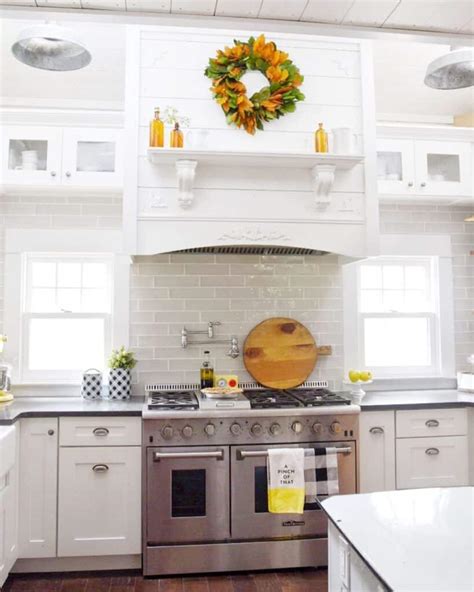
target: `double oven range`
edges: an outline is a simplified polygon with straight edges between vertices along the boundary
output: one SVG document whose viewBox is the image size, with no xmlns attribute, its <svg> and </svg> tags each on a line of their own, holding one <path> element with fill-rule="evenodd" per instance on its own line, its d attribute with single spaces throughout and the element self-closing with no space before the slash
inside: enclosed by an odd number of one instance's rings
<svg viewBox="0 0 474 592">
<path fill-rule="evenodd" d="M 144 575 L 156 575 L 327 565 L 327 523 L 318 504 L 306 504 L 302 515 L 268 513 L 266 460 L 269 447 L 336 447 L 338 451 L 339 489 L 342 494 L 355 493 L 357 476 L 358 408 L 343 397 L 334 394 L 316 383 L 319 388 L 307 386 L 289 391 L 279 391 L 251 388 L 235 399 L 226 401 L 207 399 L 195 388 L 165 390 L 165 386 L 148 388 L 148 399 L 144 411 L 143 480 L 144 510 L 143 527 Z"/>
</svg>

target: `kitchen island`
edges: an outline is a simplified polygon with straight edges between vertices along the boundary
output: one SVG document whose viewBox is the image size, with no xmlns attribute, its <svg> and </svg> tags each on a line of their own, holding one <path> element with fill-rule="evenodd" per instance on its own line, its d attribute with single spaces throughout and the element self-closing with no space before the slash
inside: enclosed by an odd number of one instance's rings
<svg viewBox="0 0 474 592">
<path fill-rule="evenodd" d="M 358 495 L 334 496 L 321 503 L 329 519 L 329 592 L 343 590 L 349 592 L 392 591 L 397 592 L 472 591 L 474 587 L 474 487 L 469 487 L 392 491 Z"/>
</svg>

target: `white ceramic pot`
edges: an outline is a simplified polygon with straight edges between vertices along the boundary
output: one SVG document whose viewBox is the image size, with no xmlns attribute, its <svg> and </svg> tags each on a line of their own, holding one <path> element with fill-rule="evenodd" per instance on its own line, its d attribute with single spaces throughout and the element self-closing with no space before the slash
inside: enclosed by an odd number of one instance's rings
<svg viewBox="0 0 474 592">
<path fill-rule="evenodd" d="M 102 373 L 96 369 L 92 368 L 85 371 L 83 375 L 82 382 L 81 393 L 83 398 L 89 400 L 96 400 L 100 398 L 102 390 Z"/>
</svg>

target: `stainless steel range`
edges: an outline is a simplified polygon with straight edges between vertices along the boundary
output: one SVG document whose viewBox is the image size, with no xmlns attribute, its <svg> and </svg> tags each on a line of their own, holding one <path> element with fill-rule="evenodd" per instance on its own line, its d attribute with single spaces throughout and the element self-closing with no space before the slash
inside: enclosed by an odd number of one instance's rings
<svg viewBox="0 0 474 592">
<path fill-rule="evenodd" d="M 248 388 L 240 395 L 231 400 L 209 399 L 200 393 L 197 385 L 171 389 L 149 387 L 148 400 L 144 410 L 144 575 L 150 575 L 263 569 L 327 565 L 327 523 L 318 504 L 306 504 L 303 515 L 269 514 L 267 504 L 267 479 L 266 458 L 270 447 L 338 447 L 339 493 L 355 493 L 357 476 L 358 408 L 348 400 L 321 387 L 321 383 L 310 383 L 305 388 L 277 391 L 260 388 Z"/>
</svg>

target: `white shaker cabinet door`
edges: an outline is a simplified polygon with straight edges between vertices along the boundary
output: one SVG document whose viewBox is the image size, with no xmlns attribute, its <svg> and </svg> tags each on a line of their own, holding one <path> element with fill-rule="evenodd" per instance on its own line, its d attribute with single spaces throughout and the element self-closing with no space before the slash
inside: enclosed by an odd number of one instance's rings
<svg viewBox="0 0 474 592">
<path fill-rule="evenodd" d="M 57 488 L 58 423 L 57 418 L 33 418 L 21 420 L 20 429 L 20 468 L 19 521 L 20 558 L 40 558 L 56 556 Z"/>
<path fill-rule="evenodd" d="M 17 426 L 10 426 L 6 428 L 0 428 L 0 552 L 0 590 L 18 556 L 18 430 Z"/>
<path fill-rule="evenodd" d="M 468 436 L 445 436 L 447 437 L 403 438 L 397 439 L 396 449 L 397 455 L 397 489 L 405 489 L 432 487 L 452 487 L 468 485 Z"/>
<path fill-rule="evenodd" d="M 395 411 L 369 411 L 361 413 L 359 417 L 360 445 L 360 492 L 365 493 L 395 489 Z"/>
<path fill-rule="evenodd" d="M 59 466 L 60 478 L 59 489 L 58 557 L 139 554 L 141 550 L 141 447 L 79 447 L 61 448 Z"/>
</svg>

